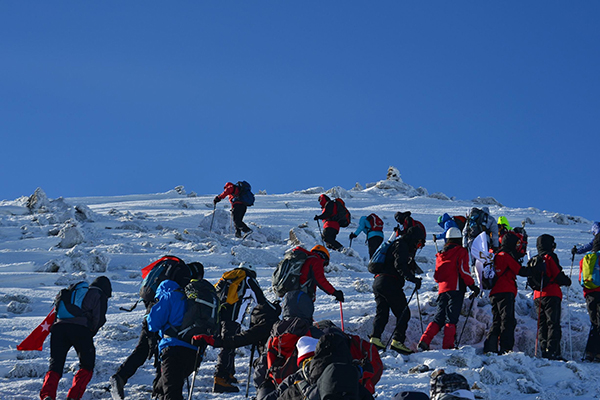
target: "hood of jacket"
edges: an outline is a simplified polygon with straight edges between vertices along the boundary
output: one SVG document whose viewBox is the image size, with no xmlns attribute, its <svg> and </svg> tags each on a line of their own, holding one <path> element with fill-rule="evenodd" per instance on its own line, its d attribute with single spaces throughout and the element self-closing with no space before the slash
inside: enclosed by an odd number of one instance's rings
<svg viewBox="0 0 600 400">
<path fill-rule="evenodd" d="M 331 200 L 327 195 L 323 194 L 321 194 L 318 199 L 319 203 L 322 208 Z"/>
<path fill-rule="evenodd" d="M 443 228 L 444 228 L 446 222 L 447 222 L 452 219 L 450 215 L 448 213 L 444 213 L 442 216 L 442 218 L 438 225 Z"/>
<path fill-rule="evenodd" d="M 536 246 L 539 255 L 543 255 L 548 254 L 553 252 L 556 246 L 554 237 L 547 234 L 543 234 L 537 238 Z"/>
<path fill-rule="evenodd" d="M 177 282 L 170 280 L 164 280 L 164 281 L 160 283 L 156 291 L 156 296 L 154 297 L 158 298 L 167 293 L 172 292 L 180 288 L 180 287 L 177 283 Z"/>
<path fill-rule="evenodd" d="M 94 281 L 89 285 L 99 288 L 108 298 L 112 297 L 112 286 L 110 280 L 105 276 L 101 276 L 94 279 Z"/>
</svg>

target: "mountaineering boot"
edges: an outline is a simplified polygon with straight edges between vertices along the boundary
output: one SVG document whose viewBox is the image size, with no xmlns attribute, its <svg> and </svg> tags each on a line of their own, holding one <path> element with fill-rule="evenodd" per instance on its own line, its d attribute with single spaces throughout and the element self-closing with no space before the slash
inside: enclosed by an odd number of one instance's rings
<svg viewBox="0 0 600 400">
<path fill-rule="evenodd" d="M 110 392 L 113 400 L 124 400 L 124 389 L 125 381 L 117 373 L 109 378 Z"/>
<path fill-rule="evenodd" d="M 239 388 L 227 382 L 226 378 L 218 377 L 214 377 L 213 393 L 226 393 L 239 392 Z"/>
<path fill-rule="evenodd" d="M 230 374 L 229 373 L 229 377 L 227 379 L 228 383 L 235 384 L 239 383 L 238 382 L 238 381 L 235 377 L 234 375 Z"/>
<path fill-rule="evenodd" d="M 418 348 L 422 351 L 428 351 L 430 348 L 429 343 L 428 345 L 425 341 L 421 340 L 418 344 Z"/>
<path fill-rule="evenodd" d="M 374 345 L 378 350 L 385 350 L 386 348 L 386 347 L 382 342 L 380 338 L 372 337 L 370 339 L 370 343 Z"/>
<path fill-rule="evenodd" d="M 412 351 L 412 350 L 407 347 L 401 342 L 394 339 L 391 344 L 390 347 L 393 351 L 394 350 L 399 353 L 405 355 L 409 355 L 415 352 Z"/>
</svg>

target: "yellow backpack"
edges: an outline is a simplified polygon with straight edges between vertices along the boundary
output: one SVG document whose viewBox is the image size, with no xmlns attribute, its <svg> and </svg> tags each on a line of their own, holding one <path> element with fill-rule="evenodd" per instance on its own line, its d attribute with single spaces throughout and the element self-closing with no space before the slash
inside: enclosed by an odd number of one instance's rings
<svg viewBox="0 0 600 400">
<path fill-rule="evenodd" d="M 239 287 L 246 277 L 246 271 L 241 268 L 237 268 L 223 274 L 222 276 L 215 286 L 221 304 L 227 303 L 233 305 L 239 301 L 239 292 L 242 287 Z"/>
</svg>

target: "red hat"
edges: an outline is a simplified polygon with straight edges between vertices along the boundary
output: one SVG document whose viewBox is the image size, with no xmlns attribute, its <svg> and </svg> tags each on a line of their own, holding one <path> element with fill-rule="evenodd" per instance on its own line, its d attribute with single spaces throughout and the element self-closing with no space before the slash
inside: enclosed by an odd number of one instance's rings
<svg viewBox="0 0 600 400">
<path fill-rule="evenodd" d="M 314 356 L 315 351 L 318 341 L 319 340 L 309 336 L 302 336 L 298 341 L 296 345 L 298 351 L 297 364 L 299 367 L 305 359 L 309 358 Z"/>
</svg>

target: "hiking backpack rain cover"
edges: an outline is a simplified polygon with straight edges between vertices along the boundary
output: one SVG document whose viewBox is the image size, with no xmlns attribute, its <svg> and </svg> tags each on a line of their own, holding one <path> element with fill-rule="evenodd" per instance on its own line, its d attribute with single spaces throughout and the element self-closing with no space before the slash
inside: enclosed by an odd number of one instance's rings
<svg viewBox="0 0 600 400">
<path fill-rule="evenodd" d="M 582 287 L 589 289 L 595 289 L 600 287 L 600 266 L 599 264 L 600 258 L 596 252 L 587 252 L 583 258 L 580 263 L 580 272 L 579 281 Z"/>
<path fill-rule="evenodd" d="M 288 292 L 301 289 L 300 281 L 301 269 L 304 264 L 309 257 L 309 252 L 301 247 L 296 247 L 286 254 L 283 259 L 280 261 L 272 275 L 272 286 L 274 291 L 278 297 L 283 297 Z"/>
<path fill-rule="evenodd" d="M 242 202 L 247 206 L 253 206 L 255 201 L 255 197 L 251 190 L 251 185 L 246 181 L 239 181 L 235 184 L 239 189 L 238 199 Z"/>
<path fill-rule="evenodd" d="M 67 288 L 60 290 L 54 301 L 57 319 L 66 319 L 75 318 L 83 315 L 83 311 L 81 308 L 83 300 L 89 289 L 89 283 L 82 281 L 71 285 Z"/>
</svg>

